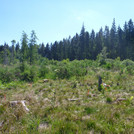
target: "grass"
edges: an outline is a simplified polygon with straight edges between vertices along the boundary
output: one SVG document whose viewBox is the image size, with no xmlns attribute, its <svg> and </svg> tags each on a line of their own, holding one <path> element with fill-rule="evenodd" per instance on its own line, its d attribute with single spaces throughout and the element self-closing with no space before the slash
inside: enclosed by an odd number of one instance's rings
<svg viewBox="0 0 134 134">
<path fill-rule="evenodd" d="M 84 76 L 76 77 L 68 79 L 54 79 L 56 80 L 49 79 L 49 81 L 44 83 L 41 79 L 38 81 L 33 83 L 19 82 L 12 82 L 8 84 L 0 84 L 1 89 L 0 92 L 0 122 L 2 125 L 0 128 L 0 133 L 9 133 L 13 134 L 15 133 L 38 134 L 42 133 L 47 134 L 72 134 L 103 133 L 115 134 L 122 133 L 134 133 L 134 121 L 133 123 L 134 115 L 134 99 L 131 97 L 134 96 L 134 76 L 130 74 L 126 73 L 120 74 L 120 70 L 114 70 L 107 69 L 100 67 L 88 67 L 88 73 Z M 29 108 L 30 112 L 26 112 L 21 106 L 11 107 L 9 104 L 10 101 L 14 101 L 17 100 L 26 100 L 26 106 Z M 98 92 L 98 76 L 101 75 L 103 82 L 111 86 L 106 90 L 102 90 L 105 92 Z M 117 101 L 118 98 L 125 98 L 125 101 Z M 6 95 L 6 98 L 3 96 Z"/>
</svg>

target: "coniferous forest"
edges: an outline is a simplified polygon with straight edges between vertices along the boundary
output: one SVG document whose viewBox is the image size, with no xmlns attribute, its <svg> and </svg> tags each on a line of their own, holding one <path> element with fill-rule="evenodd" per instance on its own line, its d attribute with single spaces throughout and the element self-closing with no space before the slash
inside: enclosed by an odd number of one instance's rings
<svg viewBox="0 0 134 134">
<path fill-rule="evenodd" d="M 114 18 L 111 28 L 107 27 L 106 25 L 104 29 L 101 28 L 96 34 L 94 30 L 92 30 L 90 34 L 89 32 L 85 30 L 85 26 L 83 25 L 81 29 L 80 34 L 75 33 L 77 34 L 73 37 L 70 37 L 66 39 L 64 39 L 60 41 L 55 41 L 54 43 L 48 44 L 40 43 L 42 44 L 37 44 L 37 37 L 35 31 L 32 31 L 30 36 L 28 39 L 28 35 L 24 32 L 22 34 L 21 42 L 17 42 L 14 40 L 11 41 L 11 44 L 4 43 L 4 44 L 0 46 L 0 63 L 3 64 L 9 64 L 13 63 L 13 64 L 18 61 L 23 62 L 21 61 L 26 61 L 31 64 L 33 64 L 37 62 L 41 57 L 46 57 L 46 58 L 60 61 L 64 59 L 68 59 L 71 61 L 76 59 L 79 60 L 87 59 L 96 60 L 98 55 L 103 50 L 101 49 L 106 49 L 107 54 L 107 58 L 116 59 L 114 58 L 120 57 L 121 60 L 128 59 L 134 60 L 134 27 L 132 19 L 130 19 L 127 23 L 126 21 L 122 29 L 120 26 L 116 26 L 115 20 Z"/>
</svg>

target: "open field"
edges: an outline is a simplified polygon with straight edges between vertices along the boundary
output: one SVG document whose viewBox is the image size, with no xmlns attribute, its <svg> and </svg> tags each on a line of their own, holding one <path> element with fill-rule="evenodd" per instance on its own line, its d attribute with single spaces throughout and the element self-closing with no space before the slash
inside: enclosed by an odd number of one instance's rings
<svg viewBox="0 0 134 134">
<path fill-rule="evenodd" d="M 107 66 L 96 66 L 95 63 L 84 66 L 87 72 L 82 75 L 78 75 L 66 78 L 62 72 L 52 79 L 47 74 L 44 80 L 40 78 L 34 82 L 25 82 L 15 81 L 7 83 L 0 83 L 0 133 L 5 133 L 36 134 L 44 133 L 47 134 L 82 134 L 105 133 L 109 134 L 124 133 L 124 134 L 129 133 L 129 134 L 134 133 L 134 89 L 133 62 L 128 61 L 124 61 L 114 60 L 115 64 L 110 66 L 107 61 Z M 102 83 L 106 83 L 101 86 L 101 91 L 98 91 L 98 76 L 102 76 Z M 28 111 L 19 101 L 25 100 L 25 104 L 28 109 Z M 87 63 L 90 61 L 76 61 L 82 65 Z M 75 61 L 71 62 L 67 62 L 63 62 L 67 67 L 69 63 L 72 65 Z M 12 105 L 12 101 L 17 101 L 19 102 Z M 46 67 L 50 67 L 49 63 Z M 62 79 L 62 75 L 64 76 Z"/>
</svg>

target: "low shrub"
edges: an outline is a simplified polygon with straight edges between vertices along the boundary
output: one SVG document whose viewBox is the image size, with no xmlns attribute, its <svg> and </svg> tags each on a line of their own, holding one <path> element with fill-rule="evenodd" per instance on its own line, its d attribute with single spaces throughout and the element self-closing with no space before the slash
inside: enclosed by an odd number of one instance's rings
<svg viewBox="0 0 134 134">
<path fill-rule="evenodd" d="M 132 60 L 128 59 L 122 61 L 122 65 L 129 66 L 134 66 L 134 62 Z"/>
<path fill-rule="evenodd" d="M 49 71 L 47 67 L 45 66 L 47 65 L 41 65 L 41 66 L 39 70 L 39 77 L 44 78 Z"/>
<path fill-rule="evenodd" d="M 22 63 L 20 66 L 20 72 L 21 70 L 20 76 L 20 80 L 26 81 L 33 82 L 37 79 L 38 79 L 37 74 L 38 76 L 38 69 L 33 65 L 31 66 L 26 63 Z"/>
<path fill-rule="evenodd" d="M 8 67 L 4 68 L 5 67 L 1 68 L 0 69 L 0 79 L 2 83 L 7 83 L 15 80 L 14 69 L 9 69 Z"/>
<path fill-rule="evenodd" d="M 112 98 L 111 97 L 107 97 L 106 100 L 107 103 L 111 103 L 112 102 Z"/>
<path fill-rule="evenodd" d="M 65 66 L 59 66 L 61 67 L 57 67 L 59 68 L 55 70 L 56 76 L 57 77 L 60 79 L 62 79 L 66 78 L 66 79 L 70 78 L 71 74 L 70 70 L 68 70 L 70 69 Z"/>
</svg>

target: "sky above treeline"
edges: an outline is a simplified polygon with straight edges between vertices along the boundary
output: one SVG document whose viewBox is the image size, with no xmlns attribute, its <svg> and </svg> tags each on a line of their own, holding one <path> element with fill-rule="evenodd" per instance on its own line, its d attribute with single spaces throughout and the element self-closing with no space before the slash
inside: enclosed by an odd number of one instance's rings
<svg viewBox="0 0 134 134">
<path fill-rule="evenodd" d="M 13 39 L 20 43 L 21 36 L 23 31 L 25 31 L 30 39 L 30 34 L 32 30 L 35 30 L 36 34 L 38 38 L 38 43 L 44 42 L 44 44 L 62 40 L 64 38 L 69 38 L 69 34 L 72 38 L 76 33 L 80 33 L 81 28 L 84 22 L 86 31 L 90 32 L 93 28 L 97 33 L 102 26 L 103 30 L 106 24 L 110 29 L 112 24 L 114 18 L 115 18 L 116 26 L 120 26 L 123 28 L 125 21 L 129 21 L 129 18 L 133 20 L 134 16 L 134 7 L 133 9 L 134 1 L 132 0 L 105 0 L 0 0 L 0 45 L 4 44 L 6 41 L 10 46 Z"/>
</svg>

